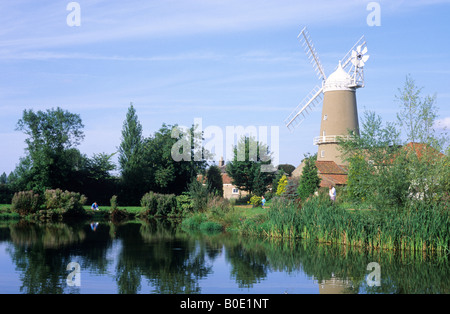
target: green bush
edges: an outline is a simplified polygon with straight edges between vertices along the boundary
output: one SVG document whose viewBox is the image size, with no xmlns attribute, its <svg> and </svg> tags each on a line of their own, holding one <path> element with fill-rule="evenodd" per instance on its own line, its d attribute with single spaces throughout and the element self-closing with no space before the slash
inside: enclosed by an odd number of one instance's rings
<svg viewBox="0 0 450 314">
<path fill-rule="evenodd" d="M 220 223 L 212 221 L 207 221 L 200 224 L 200 228 L 199 229 L 204 232 L 219 232 L 223 231 L 223 227 Z"/>
<path fill-rule="evenodd" d="M 141 205 L 143 209 L 147 211 L 148 215 L 157 216 L 163 216 L 176 215 L 178 214 L 177 203 L 177 197 L 173 194 L 161 194 L 152 192 L 148 192 L 142 197 L 141 201 Z"/>
<path fill-rule="evenodd" d="M 261 206 L 262 202 L 262 198 L 259 196 L 258 196 L 255 195 L 250 198 L 249 203 L 254 207 L 256 207 Z"/>
<path fill-rule="evenodd" d="M 40 196 L 32 191 L 21 191 L 16 193 L 15 193 L 12 199 L 11 208 L 12 211 L 20 214 L 21 215 L 25 215 L 34 213 L 38 211 L 40 207 Z"/>
<path fill-rule="evenodd" d="M 283 175 L 279 181 L 278 182 L 277 186 L 276 195 L 279 196 L 286 192 L 286 187 L 288 183 L 288 181 L 286 175 Z"/>
<path fill-rule="evenodd" d="M 182 227 L 187 229 L 192 230 L 199 229 L 201 224 L 205 221 L 207 220 L 206 214 L 202 213 L 197 213 L 187 218 L 182 221 Z"/>
<path fill-rule="evenodd" d="M 44 204 L 47 210 L 55 210 L 62 214 L 67 215 L 76 215 L 84 213 L 83 205 L 86 203 L 87 199 L 85 196 L 79 193 L 67 191 L 63 191 L 59 189 L 52 190 L 46 190 L 44 193 Z"/>
<path fill-rule="evenodd" d="M 193 202 L 193 210 L 196 211 L 202 211 L 207 209 L 207 205 L 208 201 L 210 195 L 209 194 L 208 187 L 195 179 L 193 179 L 193 180 L 188 186 L 188 194 L 191 198 Z"/>
<path fill-rule="evenodd" d="M 115 195 L 113 195 L 110 200 L 111 208 L 111 210 L 115 210 L 118 209 L 117 196 Z"/>
<path fill-rule="evenodd" d="M 176 196 L 177 204 L 177 210 L 180 214 L 184 214 L 192 212 L 194 208 L 194 203 L 192 199 L 188 194 L 184 193 L 181 195 Z"/>
</svg>

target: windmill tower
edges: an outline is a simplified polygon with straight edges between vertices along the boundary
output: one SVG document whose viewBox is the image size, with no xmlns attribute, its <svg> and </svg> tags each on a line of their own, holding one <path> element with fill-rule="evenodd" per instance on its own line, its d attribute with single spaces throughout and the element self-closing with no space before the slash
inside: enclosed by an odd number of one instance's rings
<svg viewBox="0 0 450 314">
<path fill-rule="evenodd" d="M 288 117 L 285 121 L 286 125 L 291 131 L 302 123 L 308 114 L 319 104 L 323 97 L 321 124 L 319 136 L 314 138 L 314 144 L 318 146 L 318 150 L 317 161 L 333 161 L 339 165 L 345 164 L 340 157 L 340 153 L 338 149 L 338 138 L 347 137 L 350 129 L 359 135 L 359 131 L 356 96 L 355 93 L 358 88 L 364 87 L 364 75 L 363 68 L 368 59 L 366 42 L 364 36 L 361 37 L 339 63 L 336 70 L 328 77 L 326 75 L 313 45 L 306 27 L 297 35 L 301 43 L 318 76 L 322 81 L 321 86 L 317 85 L 303 100 L 293 112 Z"/>
</svg>

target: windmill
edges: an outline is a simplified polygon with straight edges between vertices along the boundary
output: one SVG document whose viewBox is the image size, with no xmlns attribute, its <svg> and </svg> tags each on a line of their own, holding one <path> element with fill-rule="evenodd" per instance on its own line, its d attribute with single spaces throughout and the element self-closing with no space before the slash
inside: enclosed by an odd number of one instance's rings
<svg viewBox="0 0 450 314">
<path fill-rule="evenodd" d="M 304 98 L 293 112 L 289 115 L 285 121 L 286 125 L 291 132 L 302 123 L 308 114 L 323 101 L 320 135 L 314 138 L 313 143 L 318 146 L 318 151 L 317 160 L 328 161 L 333 161 L 339 164 L 343 164 L 337 146 L 339 137 L 346 137 L 349 130 L 353 130 L 356 134 L 359 134 L 359 130 L 355 89 L 364 87 L 364 66 L 368 59 L 366 42 L 364 36 L 361 37 L 339 63 L 335 71 L 327 77 L 310 38 L 307 28 L 305 26 L 298 36 L 298 37 L 319 79 L 322 80 L 322 84 L 314 87 L 308 95 Z"/>
</svg>

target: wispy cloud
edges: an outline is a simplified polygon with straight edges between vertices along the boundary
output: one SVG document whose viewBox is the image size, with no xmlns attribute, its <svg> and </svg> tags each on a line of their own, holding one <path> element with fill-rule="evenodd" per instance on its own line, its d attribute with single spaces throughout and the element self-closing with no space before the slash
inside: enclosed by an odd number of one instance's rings
<svg viewBox="0 0 450 314">
<path fill-rule="evenodd" d="M 318 16 L 327 16 L 327 23 L 338 20 L 345 20 L 351 18 L 357 8 L 364 10 L 364 6 L 356 1 L 345 2 L 323 1 L 319 3 L 308 1 L 288 0 L 284 1 L 252 0 L 241 1 L 235 0 L 206 1 L 202 0 L 164 1 L 142 1 L 133 0 L 125 2 L 97 1 L 80 1 L 81 11 L 81 27 L 70 27 L 66 25 L 66 17 L 69 12 L 65 8 L 66 3 L 60 2 L 37 6 L 34 1 L 24 1 L 5 7 L 2 12 L 7 12 L 7 28 L 0 33 L 1 37 L 0 48 L 33 49 L 67 46 L 73 46 L 117 40 L 169 36 L 181 36 L 206 33 L 214 33 L 218 35 L 237 30 L 244 31 L 251 29 L 269 29 L 275 26 L 303 23 L 315 23 Z"/>
<path fill-rule="evenodd" d="M 435 123 L 434 127 L 439 130 L 450 130 L 450 117 L 444 117 L 446 118 L 439 119 L 435 121 Z"/>
</svg>

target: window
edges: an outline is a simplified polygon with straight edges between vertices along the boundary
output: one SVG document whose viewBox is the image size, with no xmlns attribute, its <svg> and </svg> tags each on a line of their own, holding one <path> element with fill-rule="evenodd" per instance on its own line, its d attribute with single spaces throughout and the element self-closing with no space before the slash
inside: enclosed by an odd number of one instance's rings
<svg viewBox="0 0 450 314">
<path fill-rule="evenodd" d="M 237 188 L 233 188 L 232 190 L 232 194 L 239 194 L 239 190 Z"/>
<path fill-rule="evenodd" d="M 323 120 L 327 120 L 327 115 L 324 115 Z"/>
<path fill-rule="evenodd" d="M 321 152 L 321 157 L 323 158 L 325 156 L 325 152 L 323 149 Z"/>
</svg>

